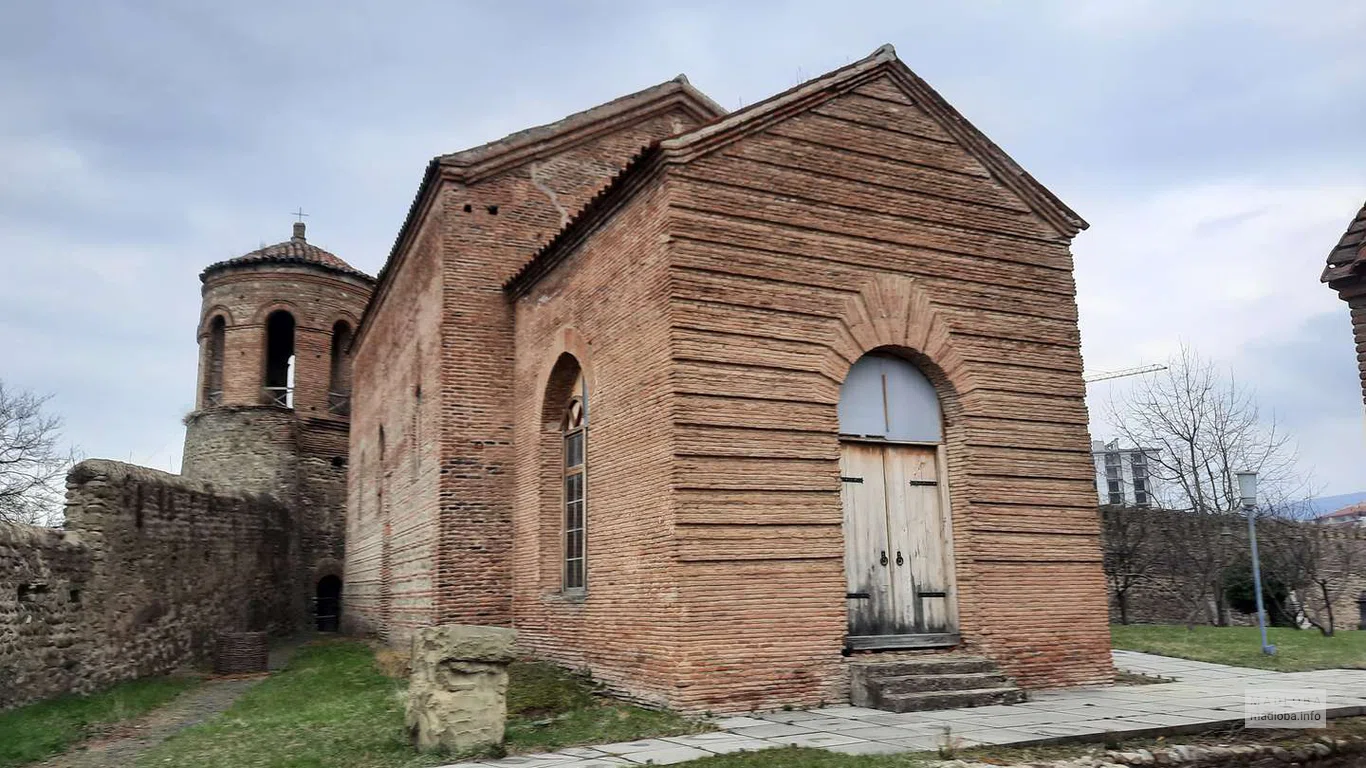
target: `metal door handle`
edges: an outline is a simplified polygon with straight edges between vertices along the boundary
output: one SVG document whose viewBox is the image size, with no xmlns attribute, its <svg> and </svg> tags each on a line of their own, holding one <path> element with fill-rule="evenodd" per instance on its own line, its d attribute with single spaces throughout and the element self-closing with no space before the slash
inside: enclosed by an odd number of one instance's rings
<svg viewBox="0 0 1366 768">
<path fill-rule="evenodd" d="M 888 559 L 887 554 L 885 550 L 882 550 L 880 558 L 880 564 L 885 567 L 888 563 Z"/>
<path fill-rule="evenodd" d="M 896 565 L 900 566 L 904 565 L 904 562 L 902 554 L 899 550 L 896 555 Z"/>
</svg>

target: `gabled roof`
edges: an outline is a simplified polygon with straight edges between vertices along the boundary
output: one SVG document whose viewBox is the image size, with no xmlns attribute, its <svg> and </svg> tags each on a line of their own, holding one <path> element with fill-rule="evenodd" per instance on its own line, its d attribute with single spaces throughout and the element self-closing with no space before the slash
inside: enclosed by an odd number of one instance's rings
<svg viewBox="0 0 1366 768">
<path fill-rule="evenodd" d="M 570 115 L 554 122 L 518 131 L 496 140 L 454 153 L 435 156 L 428 164 L 421 182 L 384 265 L 379 272 L 375 293 L 361 321 L 357 339 L 364 333 L 373 308 L 383 300 L 390 277 L 407 242 L 412 238 L 441 179 L 467 184 L 476 182 L 506 170 L 540 158 L 552 156 L 652 115 L 682 108 L 704 122 L 725 114 L 726 110 L 690 84 L 685 75 L 681 74 L 673 79 Z"/>
<path fill-rule="evenodd" d="M 304 223 L 296 222 L 293 227 L 293 235 L 290 240 L 270 245 L 237 257 L 212 264 L 204 269 L 200 276 L 201 282 L 205 281 L 211 273 L 234 267 L 261 264 L 300 264 L 320 267 L 327 270 L 373 282 L 374 278 L 350 265 L 335 255 L 306 241 Z"/>
<path fill-rule="evenodd" d="M 1329 253 L 1326 266 L 1321 278 L 1322 283 L 1362 273 L 1366 273 L 1366 205 L 1363 205 L 1336 246 Z"/>
<path fill-rule="evenodd" d="M 1019 196 L 1032 210 L 1068 239 L 1089 226 L 1082 218 L 1024 170 L 897 58 L 894 48 L 889 44 L 880 47 L 869 56 L 689 131 L 645 147 L 637 157 L 507 283 L 505 288 L 517 295 L 562 259 L 565 251 L 624 202 L 622 192 L 639 186 L 633 177 L 650 175 L 662 164 L 685 163 L 879 77 L 888 77 L 907 93 L 935 121 L 986 168 L 995 180 Z"/>
<path fill-rule="evenodd" d="M 1320 516 L 1316 519 L 1324 520 L 1348 517 L 1362 516 L 1366 516 L 1366 502 L 1360 502 Z"/>
</svg>

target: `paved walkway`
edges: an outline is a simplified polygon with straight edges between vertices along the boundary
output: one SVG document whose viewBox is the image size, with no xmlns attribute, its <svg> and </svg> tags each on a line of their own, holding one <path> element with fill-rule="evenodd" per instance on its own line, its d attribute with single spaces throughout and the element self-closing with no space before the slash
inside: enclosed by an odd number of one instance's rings
<svg viewBox="0 0 1366 768">
<path fill-rule="evenodd" d="M 650 763 L 664 765 L 731 752 L 789 746 L 822 748 L 848 754 L 875 754 L 935 750 L 948 738 L 958 746 L 1052 743 L 1080 739 L 1101 740 L 1107 732 L 1130 738 L 1200 731 L 1244 722 L 1244 691 L 1249 688 L 1321 688 L 1327 691 L 1330 718 L 1366 714 L 1366 670 L 1331 670 L 1289 674 L 1204 663 L 1116 650 L 1114 659 L 1119 669 L 1167 678 L 1177 682 L 1150 685 L 1080 688 L 1035 693 L 1023 704 L 899 714 L 847 706 L 716 719 L 717 732 L 606 745 L 454 765 L 445 768 L 599 768 Z"/>
</svg>

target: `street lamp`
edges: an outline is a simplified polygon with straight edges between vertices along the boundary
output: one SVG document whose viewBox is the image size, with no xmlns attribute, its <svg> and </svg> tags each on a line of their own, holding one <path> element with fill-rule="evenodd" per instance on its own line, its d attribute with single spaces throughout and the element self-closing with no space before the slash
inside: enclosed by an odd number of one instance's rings
<svg viewBox="0 0 1366 768">
<path fill-rule="evenodd" d="M 1261 644 L 1262 652 L 1267 655 L 1275 655 L 1276 647 L 1269 644 L 1268 640 L 1258 550 L 1258 545 L 1255 522 L 1256 517 L 1258 473 L 1254 471 L 1240 471 L 1236 473 L 1241 505 L 1248 519 L 1254 585 L 1258 620 L 1261 636 Z"/>
</svg>

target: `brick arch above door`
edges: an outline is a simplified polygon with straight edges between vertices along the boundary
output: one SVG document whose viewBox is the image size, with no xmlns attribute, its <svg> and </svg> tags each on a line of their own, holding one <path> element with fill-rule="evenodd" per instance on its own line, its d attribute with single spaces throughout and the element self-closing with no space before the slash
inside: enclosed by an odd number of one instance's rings
<svg viewBox="0 0 1366 768">
<path fill-rule="evenodd" d="M 914 278 L 892 275 L 879 275 L 864 282 L 856 294 L 847 299 L 840 315 L 835 322 L 822 369 L 833 390 L 828 394 L 838 401 L 838 390 L 854 363 L 867 353 L 880 348 L 904 352 L 936 386 L 947 417 L 957 410 L 959 395 L 970 388 L 970 371 L 952 343 L 952 330 L 947 320 L 935 307 L 925 290 Z"/>
</svg>

